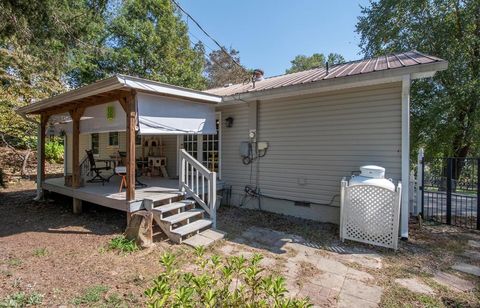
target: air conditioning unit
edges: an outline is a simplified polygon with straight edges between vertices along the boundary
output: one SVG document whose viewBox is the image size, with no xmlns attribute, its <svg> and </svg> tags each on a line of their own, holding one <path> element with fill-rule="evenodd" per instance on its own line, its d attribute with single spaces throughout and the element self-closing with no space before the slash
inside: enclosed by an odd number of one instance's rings
<svg viewBox="0 0 480 308">
<path fill-rule="evenodd" d="M 390 248 L 397 249 L 401 198 L 401 185 L 399 182 L 396 189 L 394 183 L 390 180 L 385 178 L 385 169 L 378 166 L 364 166 L 360 168 L 361 173 L 357 176 L 353 176 L 349 179 L 344 178 L 341 182 L 341 203 L 340 226 L 340 237 L 343 242 L 346 239 Z"/>
</svg>

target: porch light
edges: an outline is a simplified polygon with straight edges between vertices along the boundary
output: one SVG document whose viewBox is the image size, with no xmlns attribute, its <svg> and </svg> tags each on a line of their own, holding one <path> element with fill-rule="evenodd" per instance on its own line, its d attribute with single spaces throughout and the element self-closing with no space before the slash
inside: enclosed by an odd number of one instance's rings
<svg viewBox="0 0 480 308">
<path fill-rule="evenodd" d="M 233 125 L 233 121 L 235 120 L 231 117 L 229 117 L 225 119 L 226 127 L 232 127 Z"/>
</svg>

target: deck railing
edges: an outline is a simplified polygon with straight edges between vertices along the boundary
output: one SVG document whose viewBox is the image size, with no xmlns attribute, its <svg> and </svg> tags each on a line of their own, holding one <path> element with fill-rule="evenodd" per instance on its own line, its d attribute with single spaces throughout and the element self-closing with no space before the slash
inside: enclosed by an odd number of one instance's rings
<svg viewBox="0 0 480 308">
<path fill-rule="evenodd" d="M 87 155 L 85 155 L 82 159 L 80 163 L 80 180 L 82 181 L 86 181 L 86 177 L 90 175 L 91 175 L 90 162 Z"/>
<path fill-rule="evenodd" d="M 179 168 L 179 190 L 186 192 L 188 197 L 193 197 L 197 203 L 201 205 L 205 211 L 209 214 L 211 221 L 212 219 L 213 228 L 216 228 L 216 205 L 217 201 L 216 190 L 216 173 L 209 170 L 187 152 L 183 148 L 179 152 L 180 161 Z"/>
</svg>

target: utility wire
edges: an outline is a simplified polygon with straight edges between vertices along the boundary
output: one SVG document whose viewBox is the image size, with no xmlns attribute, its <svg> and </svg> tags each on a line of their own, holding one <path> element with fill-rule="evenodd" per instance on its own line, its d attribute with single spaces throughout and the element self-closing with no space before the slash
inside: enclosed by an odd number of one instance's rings
<svg viewBox="0 0 480 308">
<path fill-rule="evenodd" d="M 237 62 L 223 46 L 209 34 L 206 31 L 193 17 L 178 4 L 175 0 L 171 0 L 183 13 L 187 15 L 187 17 L 191 19 L 203 33 L 213 41 L 234 63 L 245 71 L 248 72 L 240 63 Z"/>
</svg>

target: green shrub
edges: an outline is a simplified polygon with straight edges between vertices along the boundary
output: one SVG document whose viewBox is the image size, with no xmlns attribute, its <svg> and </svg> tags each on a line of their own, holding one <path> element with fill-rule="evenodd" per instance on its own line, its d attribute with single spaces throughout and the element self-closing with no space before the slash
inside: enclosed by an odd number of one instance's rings
<svg viewBox="0 0 480 308">
<path fill-rule="evenodd" d="M 250 261 L 241 256 L 234 256 L 224 259 L 215 255 L 208 259 L 203 257 L 205 249 L 201 248 L 196 250 L 197 258 L 196 263 L 198 272 L 182 272 L 177 267 L 175 255 L 166 252 L 159 261 L 165 270 L 153 282 L 153 286 L 144 292 L 147 297 L 147 306 L 152 307 L 193 307 L 197 306 L 208 307 L 311 307 L 309 300 L 305 299 L 288 298 L 284 278 L 270 275 L 263 275 L 264 269 L 259 264 L 263 256 L 255 254 Z"/>
<path fill-rule="evenodd" d="M 47 161 L 52 162 L 61 163 L 63 160 L 64 151 L 64 147 L 62 143 L 59 141 L 54 139 L 47 142 L 46 141 L 45 148 L 45 156 Z"/>
<path fill-rule="evenodd" d="M 108 247 L 109 250 L 115 250 L 119 251 L 123 253 L 129 253 L 134 252 L 139 250 L 139 248 L 135 242 L 136 241 L 126 239 L 123 235 L 119 235 L 121 236 L 117 236 L 110 240 Z"/>
</svg>

